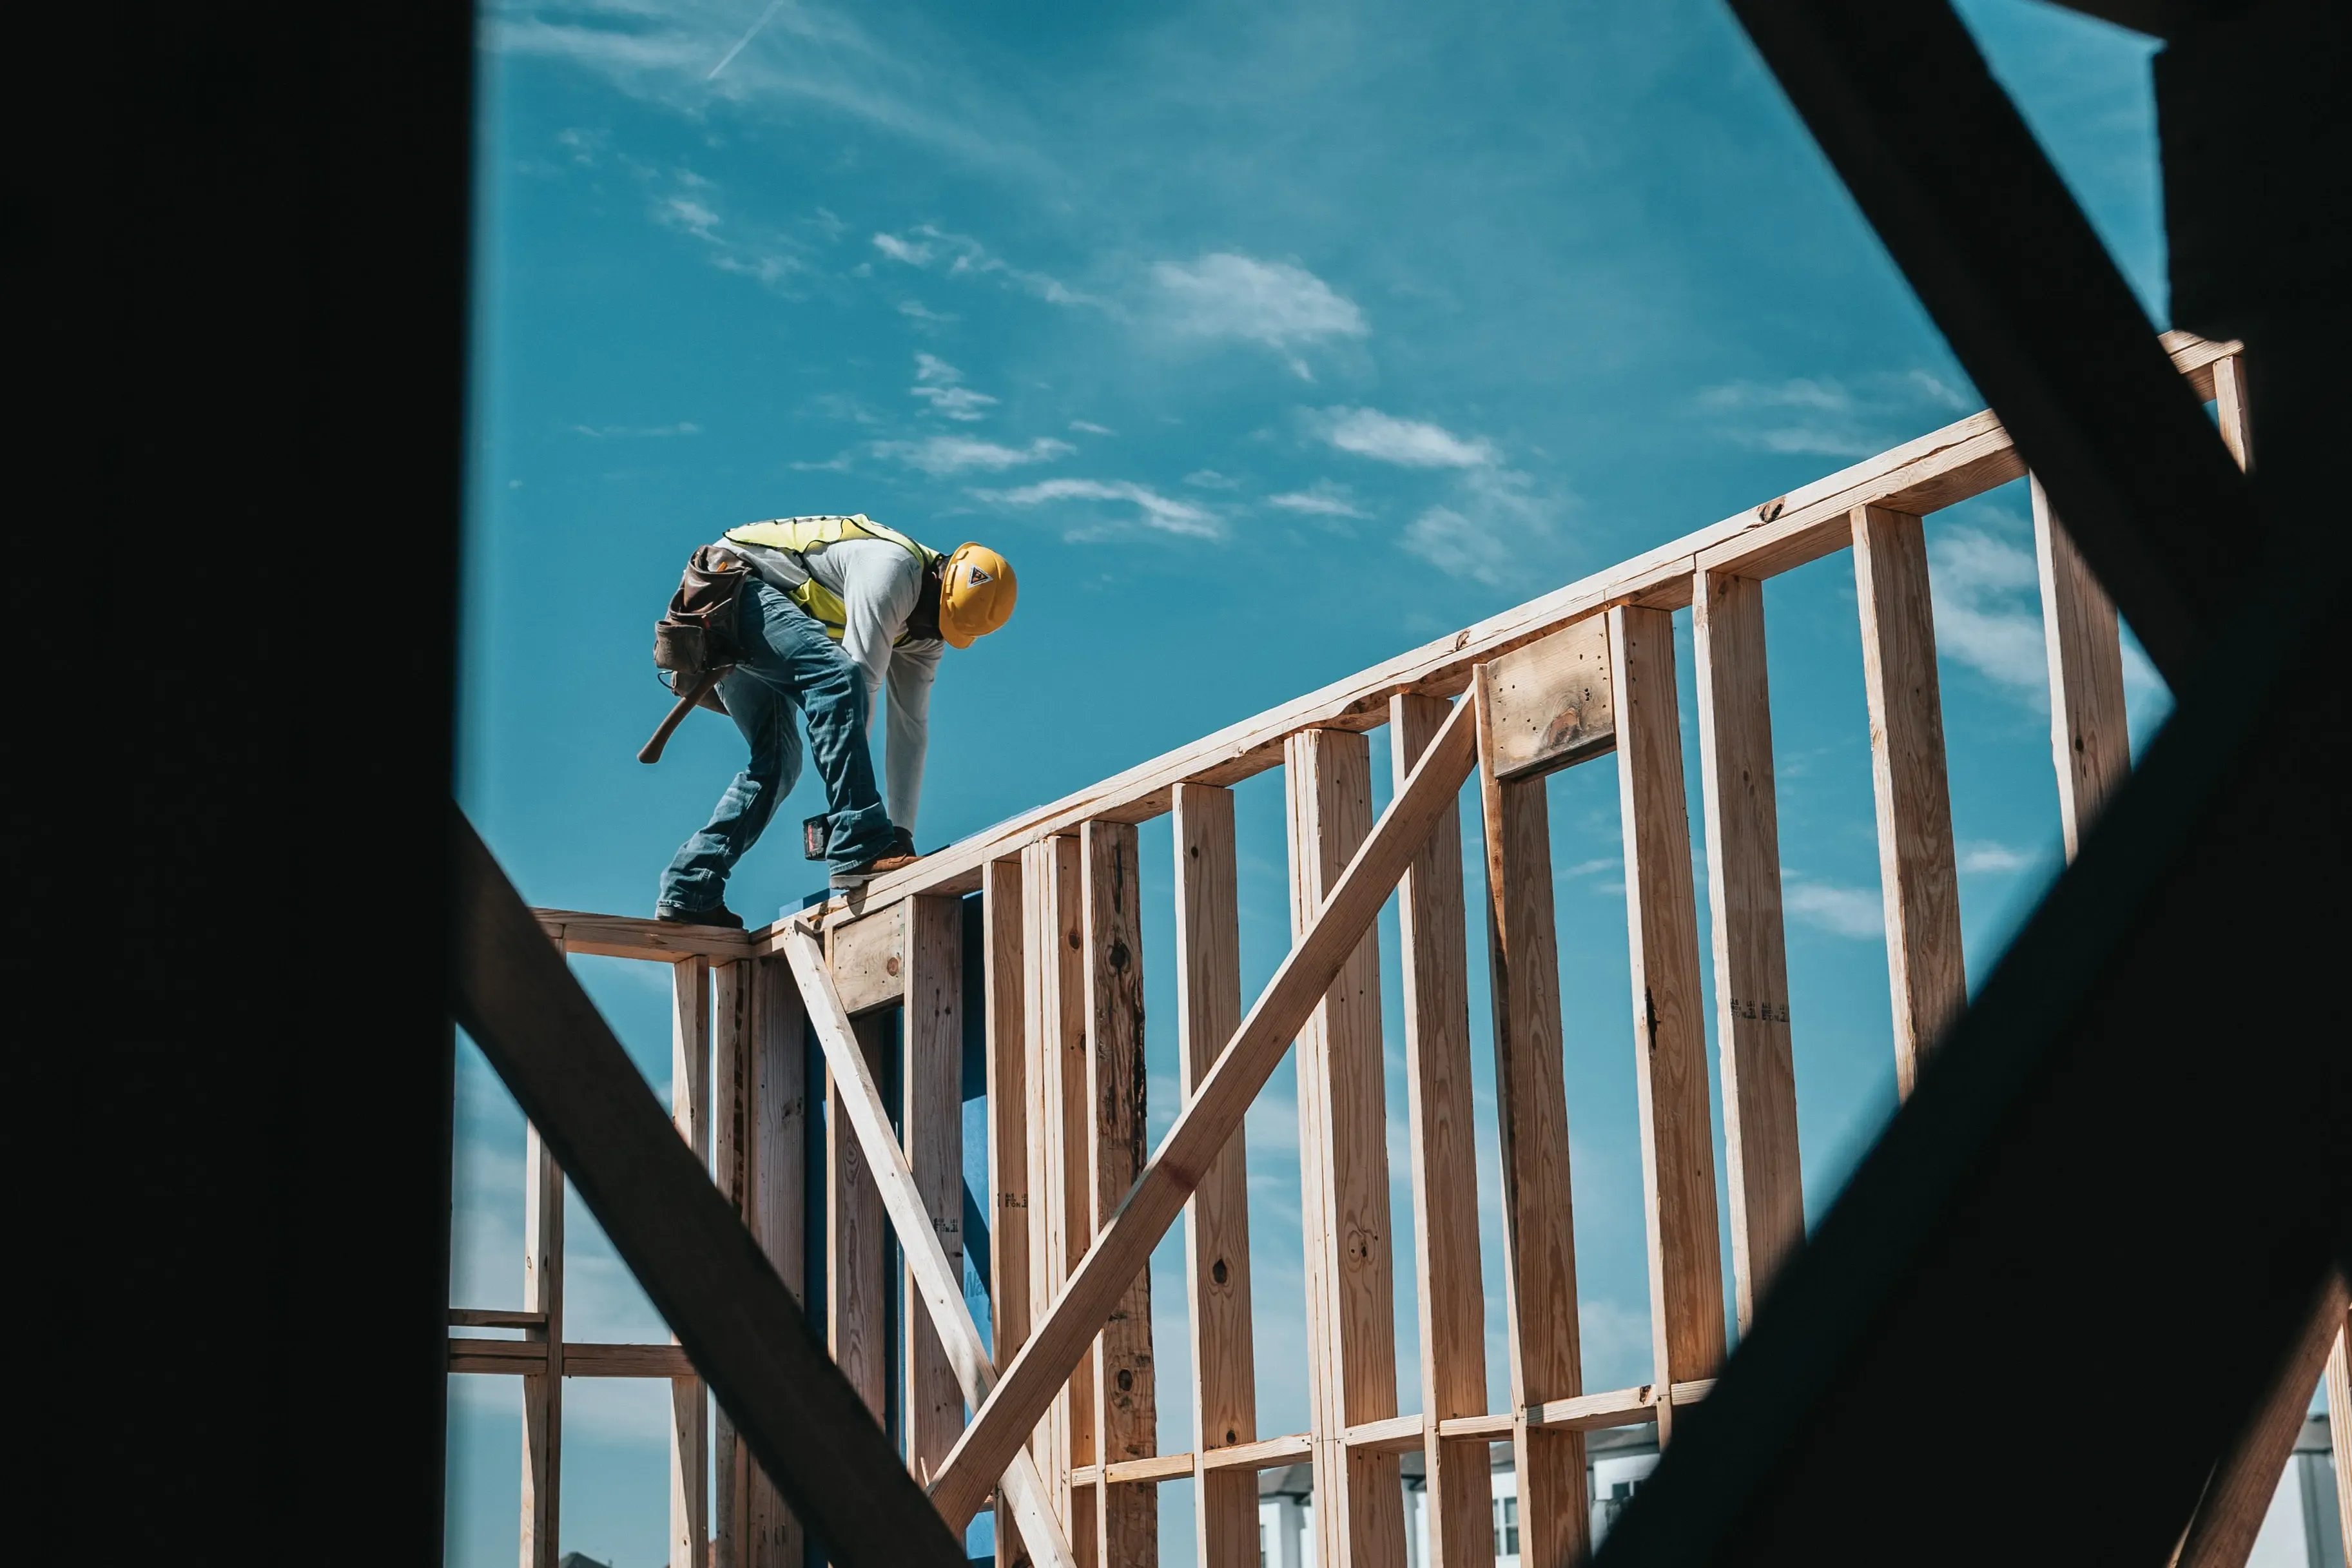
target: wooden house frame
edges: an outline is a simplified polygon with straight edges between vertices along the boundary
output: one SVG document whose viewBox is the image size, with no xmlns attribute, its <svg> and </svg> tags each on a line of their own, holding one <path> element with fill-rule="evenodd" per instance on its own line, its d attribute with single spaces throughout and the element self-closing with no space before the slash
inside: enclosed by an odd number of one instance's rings
<svg viewBox="0 0 2352 1568">
<path fill-rule="evenodd" d="M 809 1227 L 822 1234 L 830 1354 L 877 1421 L 895 1386 L 901 1456 L 952 1531 L 994 1502 L 1000 1560 L 1114 1565 L 1158 1561 L 1154 1483 L 1191 1479 L 1202 1568 L 1256 1562 L 1257 1470 L 1312 1464 L 1324 1564 L 1403 1563 L 1399 1455 L 1423 1455 L 1432 1565 L 1489 1563 L 1489 1445 L 1513 1445 L 1526 1561 L 1569 1561 L 1586 1550 L 1585 1432 L 1649 1422 L 1669 1441 L 1676 1411 L 1704 1398 L 1725 1352 L 1726 1312 L 1700 965 L 1712 962 L 1729 1211 L 1731 1311 L 1741 1323 L 1804 1232 L 1760 583 L 1798 565 L 1851 549 L 1860 611 L 1897 1077 L 1902 1092 L 1967 998 L 1923 517 L 2026 475 L 2006 430 L 1980 413 L 1014 819 L 819 908 L 751 934 L 542 909 L 539 925 L 559 949 L 672 966 L 674 1125 L 789 1289 L 801 1292 Z M 1546 775 L 1613 754 L 1621 787 L 1655 1384 L 1591 1391 L 1581 1385 Z M 567 1343 L 563 1333 L 563 1174 L 534 1129 L 529 1143 L 524 1311 L 452 1311 L 453 1328 L 521 1330 L 521 1339 L 452 1338 L 450 1370 L 524 1377 L 521 1568 L 556 1563 L 564 1379 L 626 1375 L 671 1381 L 671 1563 L 754 1568 L 802 1563 L 801 1531 L 707 1392 L 679 1347 Z M 1243 1113 L 1292 1044 L 1297 1046 L 1311 1420 L 1306 1432 L 1262 1433 L 1255 1416 Z M 2053 759 L 2067 854 L 2129 768 L 2117 615 L 2034 486 L 2034 524 L 2050 670 Z M 1253 1006 L 1240 992 L 1232 785 L 1278 766 L 1286 770 L 1294 948 Z M 1146 1148 L 1137 824 L 1165 813 L 1173 825 L 1180 1116 L 1156 1150 Z M 1479 1254 L 1459 789 L 1479 777 L 1506 1249 Z M 1402 973 L 1422 1410 L 1400 1410 L 1379 989 L 1384 958 Z M 985 1034 L 993 1343 L 983 1344 L 963 1304 L 961 1071 L 967 972 L 977 967 Z M 1157 1387 L 1147 1261 L 1179 1217 L 1184 1224 L 1192 1386 Z M 1671 628 L 1692 610 L 1711 956 L 1701 953 Z M 2164 341 L 2243 465 L 2249 441 L 2238 347 L 2173 332 Z M 1488 1291 L 1505 1301 L 1510 1386 L 1487 1387 L 1484 1325 Z M 1155 1408 L 1168 1396 L 1190 1401 L 1197 1450 L 1157 1452 Z M 1376 822 L 1367 730 L 1390 726 L 1394 794 Z M 894 1235 L 905 1256 L 904 1312 L 892 1323 L 884 1275 Z M 823 1097 L 822 1191 L 803 1181 L 817 1097 Z M 1395 892 L 1401 951 L 1384 956 L 1372 921 Z M 2347 1399 L 2339 1297 L 2332 1361 L 2339 1410 Z M 981 940 L 964 940 L 963 900 L 980 895 Z"/>
</svg>

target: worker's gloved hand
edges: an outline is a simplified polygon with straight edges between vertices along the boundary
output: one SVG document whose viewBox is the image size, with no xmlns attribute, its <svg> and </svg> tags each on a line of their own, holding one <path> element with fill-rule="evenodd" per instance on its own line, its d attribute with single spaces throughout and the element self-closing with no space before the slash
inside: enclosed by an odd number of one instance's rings
<svg viewBox="0 0 2352 1568">
<path fill-rule="evenodd" d="M 915 847 L 914 836 L 909 829 L 894 825 L 891 855 L 902 854 L 910 857 L 917 856 L 919 852 Z"/>
</svg>

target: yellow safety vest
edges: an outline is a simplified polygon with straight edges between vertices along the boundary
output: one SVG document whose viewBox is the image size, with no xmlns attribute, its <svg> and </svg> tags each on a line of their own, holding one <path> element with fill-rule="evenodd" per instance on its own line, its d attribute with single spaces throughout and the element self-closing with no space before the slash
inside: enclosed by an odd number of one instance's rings
<svg viewBox="0 0 2352 1568">
<path fill-rule="evenodd" d="M 812 516 L 761 521 L 728 530 L 723 537 L 728 542 L 773 549 L 803 556 L 846 539 L 869 538 L 896 544 L 907 550 L 925 568 L 940 559 L 940 554 L 899 532 L 860 514 L 845 516 Z M 843 601 L 812 576 L 790 592 L 790 597 L 838 642 L 845 636 L 846 612 Z"/>
</svg>

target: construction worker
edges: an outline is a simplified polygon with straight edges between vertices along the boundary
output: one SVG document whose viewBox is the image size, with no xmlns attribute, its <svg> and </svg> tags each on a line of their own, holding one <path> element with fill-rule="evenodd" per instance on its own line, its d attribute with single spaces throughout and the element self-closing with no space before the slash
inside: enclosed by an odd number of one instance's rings
<svg viewBox="0 0 2352 1568">
<path fill-rule="evenodd" d="M 993 549 L 967 542 L 947 556 L 862 515 L 803 517 L 755 523 L 729 530 L 712 549 L 734 555 L 750 569 L 738 608 L 739 662 L 719 680 L 718 694 L 751 747 L 751 759 L 722 796 L 708 824 L 685 843 L 661 878 L 656 914 L 661 920 L 738 928 L 744 923 L 724 904 L 724 882 L 798 779 L 802 754 L 793 712 L 800 714 L 828 801 L 824 850 L 837 888 L 915 863 L 914 829 L 926 752 L 930 689 L 944 645 L 961 649 L 1006 623 L 1018 589 L 1011 567 Z M 878 792 L 866 736 L 887 681 L 889 710 L 887 790 Z"/>
</svg>

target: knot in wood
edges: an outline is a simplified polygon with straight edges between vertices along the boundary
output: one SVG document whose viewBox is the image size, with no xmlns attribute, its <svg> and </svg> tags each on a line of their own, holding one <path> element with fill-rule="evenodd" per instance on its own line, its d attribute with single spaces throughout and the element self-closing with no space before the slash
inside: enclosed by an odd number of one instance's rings
<svg viewBox="0 0 2352 1568">
<path fill-rule="evenodd" d="M 1211 1273 L 1213 1282 L 1219 1285 L 1226 1284 L 1229 1277 L 1229 1269 L 1224 1260 L 1219 1259 L 1212 1264 Z"/>
<path fill-rule="evenodd" d="M 1113 971 L 1125 972 L 1130 958 L 1130 951 L 1123 940 L 1115 938 L 1107 956 Z"/>
</svg>

